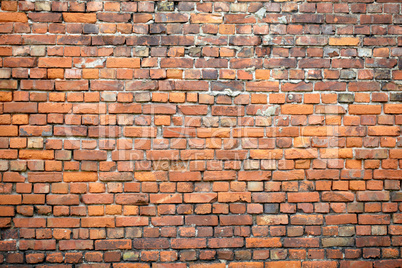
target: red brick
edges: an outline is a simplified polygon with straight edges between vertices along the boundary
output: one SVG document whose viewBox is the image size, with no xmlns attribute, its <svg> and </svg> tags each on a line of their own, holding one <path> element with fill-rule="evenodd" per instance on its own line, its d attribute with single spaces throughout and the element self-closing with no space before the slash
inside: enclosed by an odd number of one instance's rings
<svg viewBox="0 0 402 268">
<path fill-rule="evenodd" d="M 116 204 L 131 205 L 143 205 L 148 204 L 148 200 L 149 200 L 148 194 L 139 193 L 137 194 L 130 194 L 127 193 L 123 194 L 116 194 L 115 196 L 115 200 Z"/>
<path fill-rule="evenodd" d="M 184 203 L 211 203 L 215 202 L 218 198 L 218 194 L 214 193 L 185 193 L 184 196 Z"/>
<path fill-rule="evenodd" d="M 169 174 L 169 180 L 172 181 L 201 181 L 201 173 L 199 172 L 186 172 L 174 171 L 170 171 Z"/>
<path fill-rule="evenodd" d="M 190 17 L 191 23 L 222 23 L 223 21 L 223 19 L 221 15 L 215 14 L 204 14 L 200 13 L 202 14 L 197 14 L 191 15 L 191 19 Z"/>
<path fill-rule="evenodd" d="M 220 216 L 220 224 L 224 226 L 227 225 L 251 225 L 252 223 L 252 217 L 249 215 L 237 215 L 233 216 L 227 215 L 224 215 Z"/>
<path fill-rule="evenodd" d="M 153 203 L 157 204 L 174 203 L 172 204 L 182 203 L 182 195 L 178 194 L 150 194 L 150 202 Z"/>
<path fill-rule="evenodd" d="M 186 239 L 182 239 L 178 238 L 180 239 L 172 239 L 171 242 L 171 247 L 174 249 L 189 249 L 206 248 L 206 239 L 202 238 L 195 238 L 189 239 L 191 238 Z"/>
<path fill-rule="evenodd" d="M 22 12 L 2 12 L 0 15 L 0 22 L 20 22 L 24 23 L 28 22 L 28 19 L 26 14 Z"/>
<path fill-rule="evenodd" d="M 87 182 L 96 181 L 97 179 L 97 174 L 92 172 L 65 172 L 63 175 L 63 181 L 66 182 Z"/>
<path fill-rule="evenodd" d="M 138 58 L 108 58 L 106 62 L 106 67 L 109 68 L 140 68 L 140 59 Z"/>
<path fill-rule="evenodd" d="M 295 215 L 290 217 L 290 221 L 292 225 L 322 225 L 323 223 L 323 216 L 321 215 Z"/>
<path fill-rule="evenodd" d="M 284 193 L 252 193 L 252 199 L 254 202 L 261 203 L 280 203 L 284 202 L 286 198 L 286 194 Z"/>
<path fill-rule="evenodd" d="M 65 22 L 76 23 L 95 23 L 97 19 L 95 13 L 63 13 L 63 19 Z"/>
<path fill-rule="evenodd" d="M 344 214 L 342 215 L 329 215 L 325 216 L 325 221 L 327 225 L 333 225 L 350 224 L 356 224 L 357 222 L 357 218 L 356 214 Z"/>
<path fill-rule="evenodd" d="M 42 218 L 35 218 L 37 219 L 31 218 L 14 218 L 13 223 L 14 221 L 14 226 L 18 228 L 42 228 L 46 227 L 46 219 Z"/>
<path fill-rule="evenodd" d="M 304 193 L 288 193 L 288 202 L 295 202 L 299 203 L 310 202 L 318 202 L 319 200 L 319 194 L 316 192 L 308 192 Z"/>
<path fill-rule="evenodd" d="M 367 191 L 363 192 L 359 191 L 358 193 L 357 191 L 357 201 L 388 201 L 390 198 L 389 192 L 375 191 Z"/>
<path fill-rule="evenodd" d="M 111 217 L 90 217 L 88 218 L 81 218 L 81 227 L 86 228 L 92 228 L 111 227 L 115 227 L 115 219 Z"/>
<path fill-rule="evenodd" d="M 185 221 L 186 225 L 208 226 L 217 226 L 218 224 L 218 216 L 212 215 L 213 216 L 194 215 L 188 215 L 190 216 L 185 216 Z"/>
<path fill-rule="evenodd" d="M 39 58 L 38 63 L 38 67 L 47 68 L 71 68 L 72 66 L 72 58 L 70 57 L 66 57 L 64 58 Z"/>
<path fill-rule="evenodd" d="M 211 248 L 239 248 L 243 247 L 244 243 L 244 239 L 242 238 L 210 238 L 212 239 L 208 239 L 208 247 Z"/>
<path fill-rule="evenodd" d="M 266 263 L 266 268 L 279 268 L 283 267 L 296 268 L 301 268 L 301 262 L 299 261 L 271 261 Z"/>
<path fill-rule="evenodd" d="M 286 215 L 267 215 L 265 216 L 257 216 L 257 225 L 287 225 L 288 223 L 288 216 Z"/>
<path fill-rule="evenodd" d="M 304 247 L 311 248 L 309 247 L 315 248 L 319 247 L 319 239 L 317 238 L 285 238 L 283 244 L 284 247 L 289 247 L 304 248 Z"/>
<path fill-rule="evenodd" d="M 62 240 L 60 241 L 59 242 L 59 249 L 62 250 L 90 250 L 94 248 L 93 245 L 93 241 L 91 240 Z"/>
<path fill-rule="evenodd" d="M 184 216 L 164 216 L 160 217 L 155 217 L 151 219 L 152 224 L 155 226 L 174 226 L 183 225 L 184 222 L 183 217 Z"/>
<path fill-rule="evenodd" d="M 50 205 L 77 205 L 80 203 L 79 196 L 74 194 L 56 194 L 54 195 L 47 195 L 46 198 L 46 203 Z"/>
<path fill-rule="evenodd" d="M 118 239 L 114 240 L 99 240 L 95 241 L 95 250 L 115 250 L 119 249 L 122 250 L 127 249 L 131 249 L 132 247 L 132 241 L 128 239 Z"/>
<path fill-rule="evenodd" d="M 136 217 L 130 216 L 132 217 L 116 217 L 116 226 L 118 227 L 137 226 L 147 226 L 149 223 L 148 218 L 144 217 Z M 112 224 L 111 222 L 110 224 Z"/>
</svg>

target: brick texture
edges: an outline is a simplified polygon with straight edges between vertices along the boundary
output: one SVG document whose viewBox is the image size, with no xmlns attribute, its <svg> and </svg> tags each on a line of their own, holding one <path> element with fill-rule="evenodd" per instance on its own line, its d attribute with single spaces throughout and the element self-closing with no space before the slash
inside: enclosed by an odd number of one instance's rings
<svg viewBox="0 0 402 268">
<path fill-rule="evenodd" d="M 74 1 L 24 1 L 2 0 L 0 8 L 0 266 L 9 267 L 117 268 L 122 267 L 234 268 L 321 267 L 402 267 L 402 138 L 402 16 L 400 0 L 276 0 Z"/>
</svg>

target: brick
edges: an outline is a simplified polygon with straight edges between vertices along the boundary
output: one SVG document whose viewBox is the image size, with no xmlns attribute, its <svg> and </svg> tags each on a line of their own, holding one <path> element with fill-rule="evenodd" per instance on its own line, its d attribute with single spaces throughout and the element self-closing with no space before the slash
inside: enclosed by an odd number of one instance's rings
<svg viewBox="0 0 402 268">
<path fill-rule="evenodd" d="M 132 216 L 128 217 L 116 217 L 116 227 L 120 227 L 139 226 L 147 226 L 149 223 L 148 218 L 144 217 L 139 217 Z M 110 222 L 110 225 L 113 225 L 113 222 Z"/>
<path fill-rule="evenodd" d="M 115 240 L 99 240 L 95 241 L 95 250 L 115 250 L 120 249 L 118 250 L 131 249 L 132 247 L 132 241 L 127 239 L 117 239 Z"/>
<path fill-rule="evenodd" d="M 317 238 L 285 238 L 283 244 L 284 247 L 301 248 L 305 248 L 303 247 L 310 248 L 315 248 L 319 247 L 319 239 Z"/>
<path fill-rule="evenodd" d="M 285 158 L 288 159 L 302 159 L 317 158 L 319 152 L 314 149 L 287 149 L 289 150 L 285 150 Z"/>
<path fill-rule="evenodd" d="M 381 105 L 349 105 L 349 113 L 352 114 L 380 114 L 381 112 Z"/>
<path fill-rule="evenodd" d="M 252 223 L 252 219 L 250 215 L 240 215 L 236 216 L 222 215 L 219 220 L 220 220 L 220 224 L 224 226 L 229 225 L 251 225 Z"/>
<path fill-rule="evenodd" d="M 230 180 L 235 180 L 236 178 L 236 172 L 232 171 L 205 171 L 204 174 L 204 180 L 207 181 L 213 181 Z"/>
<path fill-rule="evenodd" d="M 295 202 L 299 203 L 310 202 L 318 202 L 319 200 L 319 194 L 315 192 L 313 193 L 288 193 L 288 202 Z"/>
<path fill-rule="evenodd" d="M 189 20 L 189 16 L 186 14 L 165 13 L 164 13 L 160 13 L 155 15 L 155 22 L 160 23 L 175 23 L 186 22 Z"/>
<path fill-rule="evenodd" d="M 213 215 L 211 216 L 195 215 L 191 215 L 189 216 L 185 216 L 185 224 L 187 225 L 206 226 L 217 226 L 218 224 L 218 216 Z"/>
<path fill-rule="evenodd" d="M 59 242 L 59 249 L 62 250 L 90 250 L 94 248 L 93 245 L 93 241 L 89 240 L 63 240 Z"/>
<path fill-rule="evenodd" d="M 244 239 L 242 238 L 210 238 L 212 239 L 208 239 L 208 247 L 211 248 L 238 248 L 243 247 L 244 243 Z"/>
<path fill-rule="evenodd" d="M 109 68 L 140 68 L 140 59 L 138 58 L 108 58 L 106 62 L 106 67 Z"/>
<path fill-rule="evenodd" d="M 357 201 L 388 201 L 390 198 L 389 192 L 375 191 L 360 191 L 358 192 L 357 193 Z"/>
<path fill-rule="evenodd" d="M 131 18 L 131 14 L 127 13 L 97 13 L 97 16 L 98 20 L 108 22 L 128 22 Z"/>
<path fill-rule="evenodd" d="M 130 268 L 148 268 L 150 267 L 149 264 L 143 263 L 114 263 L 113 266 L 117 268 L 121 268 L 125 267 Z M 97 265 L 99 265 L 98 263 Z"/>
<path fill-rule="evenodd" d="M 359 44 L 360 40 L 359 38 L 349 37 L 343 37 L 341 38 L 329 38 L 329 45 L 334 46 L 355 46 Z"/>
<path fill-rule="evenodd" d="M 94 13 L 63 13 L 63 19 L 65 22 L 76 23 L 94 23 L 97 21 L 96 14 Z"/>
<path fill-rule="evenodd" d="M 191 249 L 202 248 L 206 248 L 206 239 L 200 238 L 194 238 L 182 239 L 178 238 L 180 239 L 172 239 L 171 243 L 171 247 L 174 249 Z"/>
<path fill-rule="evenodd" d="M 18 126 L 0 126 L 0 134 L 2 137 L 13 136 L 18 136 Z"/>
<path fill-rule="evenodd" d="M 238 180 L 241 181 L 256 181 L 269 180 L 271 177 L 271 172 L 269 171 L 242 171 L 238 173 Z"/>
<path fill-rule="evenodd" d="M 301 266 L 301 262 L 299 261 L 270 261 L 272 262 L 268 262 L 266 267 L 271 268 L 289 267 L 294 268 L 300 268 Z"/>
<path fill-rule="evenodd" d="M 214 193 L 191 193 L 187 194 L 184 194 L 184 203 L 211 203 L 215 202 L 218 198 L 218 194 Z"/>
<path fill-rule="evenodd" d="M 63 181 L 66 182 L 87 182 L 96 181 L 97 179 L 97 174 L 92 172 L 67 172 L 63 174 Z"/>
<path fill-rule="evenodd" d="M 352 246 L 356 243 L 355 242 L 353 238 L 340 237 L 336 237 L 338 238 L 324 238 L 322 239 L 322 243 L 323 247 L 343 247 Z"/>
<path fill-rule="evenodd" d="M 149 198 L 147 194 L 136 194 L 138 193 L 129 194 L 125 193 L 127 194 L 116 194 L 115 196 L 115 200 L 116 204 L 131 205 L 144 205 L 148 204 L 149 200 Z"/>
<path fill-rule="evenodd" d="M 280 238 L 246 238 L 246 247 L 249 248 L 277 248 L 282 246 L 282 244 L 280 240 Z"/>
<path fill-rule="evenodd" d="M 323 216 L 321 215 L 295 215 L 290 217 L 290 221 L 292 225 L 322 225 L 323 223 Z"/>
<path fill-rule="evenodd" d="M 2 12 L 0 16 L 0 22 L 19 22 L 24 23 L 28 22 L 28 18 L 26 14 L 22 12 Z"/>
<path fill-rule="evenodd" d="M 56 228 L 76 228 L 80 226 L 80 219 L 72 218 L 48 218 L 47 221 L 47 227 Z"/>
<path fill-rule="evenodd" d="M 397 180 L 401 178 L 402 177 L 402 173 L 398 170 L 374 170 L 374 172 L 373 177 L 376 179 L 393 179 Z"/>
<path fill-rule="evenodd" d="M 15 228 L 42 228 L 46 227 L 46 219 L 42 218 L 33 219 L 25 218 L 16 218 L 13 220 Z"/>
<path fill-rule="evenodd" d="M 349 192 L 335 191 L 333 192 L 323 192 L 321 197 L 322 201 L 333 202 L 350 202 L 354 201 L 354 194 Z"/>
<path fill-rule="evenodd" d="M 155 226 L 179 226 L 184 224 L 183 216 L 163 216 L 161 217 L 155 217 L 151 219 L 152 224 Z"/>
<path fill-rule="evenodd" d="M 288 223 L 288 216 L 286 215 L 267 215 L 265 216 L 257 216 L 257 225 L 287 225 Z"/>
<path fill-rule="evenodd" d="M 116 2 L 7 1 L 1 1 L 0 24 L 0 66 L 0 172 L 0 216 L 2 264 L 19 266 L 146 267 L 397 267 L 400 261 L 398 247 L 402 245 L 400 204 L 402 196 L 399 192 L 402 173 L 399 168 L 402 157 L 400 135 L 402 116 L 400 86 L 402 62 L 401 18 L 397 0 L 386 0 L 339 3 L 297 3 L 285 0 L 254 2 L 247 0 L 223 2 Z"/>
<path fill-rule="evenodd" d="M 342 215 L 329 215 L 325 216 L 325 220 L 327 224 L 328 225 L 332 225 L 351 224 L 356 224 L 357 222 L 357 218 L 356 214 L 346 214 Z"/>
<path fill-rule="evenodd" d="M 193 23 L 222 23 L 223 21 L 223 19 L 221 15 L 215 14 L 205 14 L 199 13 L 201 14 L 197 14 L 191 15 L 190 22 Z"/>
<path fill-rule="evenodd" d="M 168 247 L 168 240 L 166 239 L 161 239 L 145 238 L 141 238 L 139 239 L 135 239 L 132 246 L 136 249 L 163 249 Z"/>
<path fill-rule="evenodd" d="M 385 113 L 394 114 L 398 114 L 402 113 L 402 105 L 400 104 L 385 104 L 384 107 L 384 111 Z"/>
<path fill-rule="evenodd" d="M 246 90 L 249 91 L 279 91 L 279 83 L 277 82 L 266 81 L 263 81 L 259 82 L 246 82 Z"/>
<path fill-rule="evenodd" d="M 178 203 L 182 203 L 182 195 L 178 194 L 151 194 L 150 197 L 150 202 L 153 203 L 157 204 L 174 203 L 172 204 Z"/>
<path fill-rule="evenodd" d="M 285 201 L 286 197 L 285 193 L 252 193 L 252 199 L 254 202 L 261 203 L 281 203 Z"/>
<path fill-rule="evenodd" d="M 14 205 L 21 204 L 22 197 L 20 196 L 22 195 L 2 195 L 2 200 L 0 200 L 0 204 L 3 205 Z"/>
<path fill-rule="evenodd" d="M 88 90 L 88 81 L 82 80 L 78 80 L 76 81 L 57 81 L 55 82 L 55 86 L 56 90 L 67 91 L 73 90 L 82 91 Z"/>
<path fill-rule="evenodd" d="M 115 227 L 115 219 L 112 217 L 91 217 L 89 218 L 81 218 L 81 227 L 86 228 L 92 228 L 111 227 Z"/>
<path fill-rule="evenodd" d="M 201 173 L 199 172 L 186 172 L 174 171 L 170 171 L 169 174 L 169 180 L 172 181 L 201 181 Z"/>
<path fill-rule="evenodd" d="M 19 68 L 28 67 L 34 67 L 35 65 L 35 58 L 23 57 L 14 57 L 12 58 L 9 57 L 5 58 L 3 63 L 3 67 Z M 2 83 L 1 87 L 6 89 L 10 88 L 10 89 L 14 88 L 14 83 L 15 82 L 12 82 L 8 81 L 6 85 L 5 82 L 2 82 Z M 7 85 L 9 83 L 13 83 L 12 85 Z"/>
<path fill-rule="evenodd" d="M 134 178 L 139 181 L 163 181 L 167 180 L 167 173 L 161 171 L 159 172 L 135 172 L 134 174 Z"/>
<path fill-rule="evenodd" d="M 386 236 L 383 237 L 379 236 L 365 236 L 367 237 L 362 237 L 356 238 L 356 246 L 359 247 L 379 247 L 390 246 L 390 238 Z"/>
<path fill-rule="evenodd" d="M 359 215 L 358 220 L 359 224 L 369 224 L 374 225 L 385 224 L 389 225 L 391 220 L 390 216 L 388 215 Z"/>
<path fill-rule="evenodd" d="M 49 160 L 54 159 L 54 151 L 52 150 L 46 150 L 42 151 L 34 150 L 20 150 L 19 154 L 19 158 L 22 159 L 38 159 Z"/>
</svg>

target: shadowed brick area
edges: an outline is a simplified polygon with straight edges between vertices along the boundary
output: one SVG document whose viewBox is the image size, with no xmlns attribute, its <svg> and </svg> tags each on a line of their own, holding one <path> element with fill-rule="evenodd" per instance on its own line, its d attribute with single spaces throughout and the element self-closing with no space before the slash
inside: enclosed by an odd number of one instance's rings
<svg viewBox="0 0 402 268">
<path fill-rule="evenodd" d="M 0 5 L 0 267 L 117 268 L 315 268 L 375 268 L 402 267 L 402 138 L 402 4 L 400 0 L 280 0 L 74 1 L 3 1 Z"/>
</svg>

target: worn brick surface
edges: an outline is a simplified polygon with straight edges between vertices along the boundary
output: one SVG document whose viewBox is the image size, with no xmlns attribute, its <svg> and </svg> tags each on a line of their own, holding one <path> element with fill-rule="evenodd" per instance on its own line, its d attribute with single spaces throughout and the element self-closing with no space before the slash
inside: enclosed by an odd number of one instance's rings
<svg viewBox="0 0 402 268">
<path fill-rule="evenodd" d="M 402 267 L 402 138 L 402 5 L 400 0 L 262 0 L 166 0 L 161 1 L 3 0 L 0 4 L 0 267 L 154 267 L 203 268 L 252 267 Z"/>
</svg>

